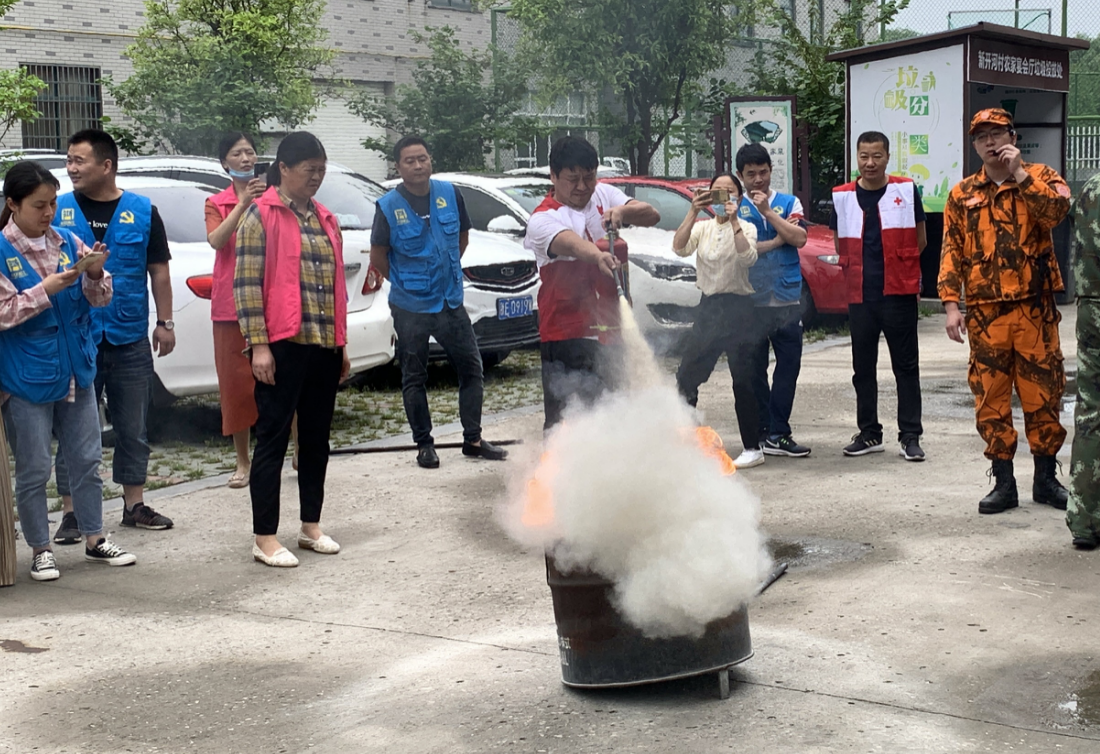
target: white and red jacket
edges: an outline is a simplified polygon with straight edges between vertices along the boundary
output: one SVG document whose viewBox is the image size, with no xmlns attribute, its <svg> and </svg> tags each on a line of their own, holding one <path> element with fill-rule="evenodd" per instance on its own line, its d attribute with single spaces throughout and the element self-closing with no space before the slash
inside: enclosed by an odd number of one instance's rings
<svg viewBox="0 0 1100 754">
<path fill-rule="evenodd" d="M 915 202 L 919 200 L 915 184 L 908 178 L 889 176 L 885 192 L 878 205 L 884 262 L 884 295 L 914 295 L 920 292 L 921 280 L 920 257 L 915 218 Z M 834 210 L 836 214 L 839 255 L 839 263 L 845 274 L 849 303 L 863 303 L 863 245 L 864 213 L 857 200 L 856 181 L 838 187 L 833 190 Z"/>
<path fill-rule="evenodd" d="M 627 203 L 631 199 L 620 190 L 607 184 L 599 184 L 584 212 L 562 204 L 550 195 L 536 208 L 529 221 L 524 245 L 536 254 L 541 281 L 538 302 L 540 341 L 548 342 L 576 339 L 599 339 L 603 344 L 619 340 L 620 317 L 616 283 L 595 265 L 568 257 L 550 257 L 549 246 L 558 233 L 569 229 L 605 250 L 608 248 L 601 218 L 605 210 Z M 627 262 L 627 244 L 620 239 L 616 242 L 614 253 L 625 266 Z"/>
</svg>

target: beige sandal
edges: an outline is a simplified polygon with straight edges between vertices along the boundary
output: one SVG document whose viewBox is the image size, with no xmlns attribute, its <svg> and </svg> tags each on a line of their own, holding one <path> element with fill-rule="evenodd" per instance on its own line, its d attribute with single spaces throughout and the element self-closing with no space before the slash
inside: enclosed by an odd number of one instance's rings
<svg viewBox="0 0 1100 754">
<path fill-rule="evenodd" d="M 229 479 L 227 483 L 228 488 L 237 489 L 248 487 L 250 482 L 250 472 L 240 473 L 242 472 L 235 472 Z"/>
</svg>

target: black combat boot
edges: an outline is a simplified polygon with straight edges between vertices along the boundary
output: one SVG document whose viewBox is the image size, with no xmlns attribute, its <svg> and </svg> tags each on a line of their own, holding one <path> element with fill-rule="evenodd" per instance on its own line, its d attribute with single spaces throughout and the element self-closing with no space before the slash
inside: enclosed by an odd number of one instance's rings
<svg viewBox="0 0 1100 754">
<path fill-rule="evenodd" d="M 1057 461 L 1054 456 L 1034 456 L 1034 472 L 1032 496 L 1034 502 L 1051 506 L 1059 510 L 1066 510 L 1068 501 L 1068 490 L 1056 479 Z"/>
<path fill-rule="evenodd" d="M 993 459 L 990 475 L 995 478 L 995 485 L 993 490 L 979 501 L 979 514 L 992 514 L 999 513 L 1018 506 L 1018 494 L 1013 469 L 1013 461 L 1009 459 Z"/>
</svg>

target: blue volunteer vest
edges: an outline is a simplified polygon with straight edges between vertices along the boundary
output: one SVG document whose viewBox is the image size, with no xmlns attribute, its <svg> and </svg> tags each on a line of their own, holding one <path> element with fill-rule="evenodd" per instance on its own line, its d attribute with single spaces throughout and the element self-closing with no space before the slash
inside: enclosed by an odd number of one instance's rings
<svg viewBox="0 0 1100 754">
<path fill-rule="evenodd" d="M 459 246 L 460 219 L 454 186 L 446 182 L 430 180 L 430 223 L 420 218 L 396 189 L 390 191 L 378 201 L 390 227 L 389 276 L 391 284 L 389 302 L 402 309 L 417 313 L 438 313 L 445 307 L 457 308 L 463 305 L 463 288 Z"/>
<path fill-rule="evenodd" d="M 17 326 L 0 332 L 0 389 L 31 403 L 42 404 L 62 400 L 68 395 L 70 379 L 74 377 L 79 388 L 87 389 L 93 384 L 96 374 L 96 344 L 91 335 L 91 307 L 83 293 L 81 276 L 71 285 L 50 298 L 51 307 Z M 42 282 L 42 278 L 15 247 L 0 234 L 0 273 L 6 276 L 21 293 Z M 58 271 L 69 268 L 76 260 L 76 244 L 71 233 L 61 230 L 62 242 Z"/>
<path fill-rule="evenodd" d="M 756 263 L 748 269 L 750 282 L 754 290 L 753 299 L 757 306 L 767 304 L 774 296 L 777 301 L 795 303 L 800 300 L 802 279 L 798 249 L 788 243 L 759 256 Z M 758 243 L 776 238 L 778 234 L 774 227 L 765 221 L 756 208 L 747 198 L 743 198 L 738 211 L 740 220 L 750 222 L 756 227 Z M 781 218 L 788 219 L 796 201 L 794 196 L 777 192 L 771 203 L 772 208 Z"/>
<path fill-rule="evenodd" d="M 92 336 L 97 344 L 104 338 L 113 345 L 125 345 L 147 338 L 149 328 L 149 296 L 147 284 L 147 249 L 151 234 L 152 203 L 148 198 L 124 190 L 103 240 L 110 254 L 104 268 L 112 274 L 114 290 L 112 301 L 107 307 L 94 309 L 92 315 Z M 71 231 L 90 248 L 96 241 L 92 229 L 81 211 L 74 194 L 70 192 L 57 198 L 58 209 L 54 219 L 55 227 Z"/>
</svg>

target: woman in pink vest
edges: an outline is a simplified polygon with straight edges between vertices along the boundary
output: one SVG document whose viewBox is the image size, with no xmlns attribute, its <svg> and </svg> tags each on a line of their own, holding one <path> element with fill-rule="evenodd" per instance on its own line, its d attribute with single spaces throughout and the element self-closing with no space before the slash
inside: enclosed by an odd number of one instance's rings
<svg viewBox="0 0 1100 754">
<path fill-rule="evenodd" d="M 216 251 L 211 293 L 211 318 L 213 322 L 214 355 L 219 389 L 223 435 L 232 436 L 236 454 L 236 469 L 228 481 L 229 488 L 248 487 L 250 474 L 249 433 L 258 416 L 254 394 L 255 383 L 250 363 L 244 352 L 246 345 L 238 323 L 233 294 L 233 278 L 236 262 L 236 230 L 246 210 L 266 189 L 266 180 L 254 174 L 257 158 L 254 141 L 249 135 L 237 132 L 224 137 L 218 147 L 218 155 L 223 167 L 233 180 L 232 185 L 206 200 L 205 217 L 209 243 Z"/>
<path fill-rule="evenodd" d="M 348 375 L 351 367 L 346 353 L 347 293 L 343 271 L 342 238 L 336 217 L 313 199 L 324 179 L 327 159 L 322 143 L 310 133 L 299 132 L 288 135 L 280 144 L 275 162 L 268 169 L 266 191 L 246 210 L 237 231 L 234 294 L 238 323 L 250 353 L 258 415 L 250 485 L 255 539 L 253 559 L 272 567 L 295 567 L 299 560 L 277 541 L 282 470 L 295 411 L 298 415 L 300 527 L 297 537 L 297 547 L 323 554 L 336 554 L 341 547 L 319 527 L 329 452 L 329 437 L 338 386 Z"/>
</svg>

